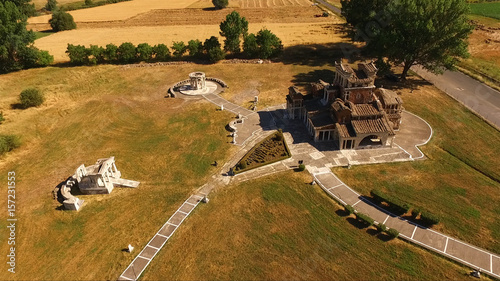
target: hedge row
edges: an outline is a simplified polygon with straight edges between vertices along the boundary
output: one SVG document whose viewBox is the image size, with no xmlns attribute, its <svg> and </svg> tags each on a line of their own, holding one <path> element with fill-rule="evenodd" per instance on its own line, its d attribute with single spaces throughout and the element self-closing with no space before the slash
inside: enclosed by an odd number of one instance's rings
<svg viewBox="0 0 500 281">
<path fill-rule="evenodd" d="M 357 220 L 366 224 L 369 226 L 372 226 L 374 224 L 374 220 L 372 218 L 365 214 L 361 213 L 356 213 L 355 215 Z"/>
<path fill-rule="evenodd" d="M 406 213 L 410 210 L 411 206 L 405 202 L 384 193 L 379 190 L 375 189 L 370 191 L 370 193 L 373 199 L 379 203 L 379 204 L 383 202 L 387 203 L 389 206 L 389 210 L 390 210 L 397 215 L 401 215 Z"/>
<path fill-rule="evenodd" d="M 405 202 L 393 197 L 388 195 L 384 193 L 379 190 L 373 189 L 370 193 L 373 199 L 379 203 L 386 202 L 389 206 L 389 210 L 397 215 L 401 215 L 409 212 L 411 206 Z M 422 211 L 418 208 L 413 208 L 411 211 L 411 215 L 414 220 L 417 220 L 417 218 L 420 214 L 419 222 L 424 225 L 434 225 L 440 223 L 440 218 L 437 216 L 427 211 Z"/>
</svg>

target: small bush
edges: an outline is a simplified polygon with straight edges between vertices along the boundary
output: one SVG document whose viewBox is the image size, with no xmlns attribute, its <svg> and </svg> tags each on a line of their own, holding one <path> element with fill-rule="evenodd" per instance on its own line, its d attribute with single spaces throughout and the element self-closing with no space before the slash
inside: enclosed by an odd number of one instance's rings
<svg viewBox="0 0 500 281">
<path fill-rule="evenodd" d="M 37 89 L 35 88 L 30 88 L 22 91 L 19 96 L 20 102 L 21 107 L 24 108 L 35 107 L 41 105 L 44 101 L 44 97 L 42 93 Z"/>
<path fill-rule="evenodd" d="M 228 0 L 212 0 L 213 5 L 218 9 L 222 9 L 227 7 L 229 3 L 228 4 Z"/>
<path fill-rule="evenodd" d="M 51 20 L 50 18 L 49 23 L 53 31 L 57 32 L 61 31 L 68 30 L 76 29 L 76 23 L 75 23 L 72 15 L 68 13 L 61 10 L 56 10 L 53 14 Z"/>
<path fill-rule="evenodd" d="M 398 237 L 399 235 L 399 231 L 393 228 L 389 229 L 385 231 L 387 235 L 388 234 L 392 239 L 393 237 L 393 239 Z"/>
<path fill-rule="evenodd" d="M 0 155 L 13 150 L 14 149 L 19 147 L 21 143 L 18 137 L 14 135 L 0 135 Z"/>
<path fill-rule="evenodd" d="M 251 33 L 244 37 L 243 47 L 243 51 L 244 55 L 248 58 L 257 58 L 258 56 L 259 50 L 259 46 L 258 46 L 255 34 Z"/>
<path fill-rule="evenodd" d="M 2 121 L 5 121 L 5 119 L 3 115 L 3 112 L 0 112 L 0 124 L 4 122 Z"/>
<path fill-rule="evenodd" d="M 94 4 L 92 0 L 85 0 L 85 6 L 90 7 L 94 6 Z"/>
<path fill-rule="evenodd" d="M 420 214 L 420 219 L 424 225 L 434 225 L 439 223 L 441 218 L 426 211 Z"/>
<path fill-rule="evenodd" d="M 411 206 L 408 204 L 398 199 L 384 193 L 379 190 L 375 189 L 370 191 L 370 193 L 372 197 L 376 202 L 380 204 L 380 203 L 384 202 L 388 204 L 389 210 L 397 215 L 401 215 L 406 213 L 410 210 Z"/>
<path fill-rule="evenodd" d="M 376 226 L 377 231 L 382 232 L 386 231 L 387 228 L 385 224 L 381 223 L 378 223 Z"/>
<path fill-rule="evenodd" d="M 299 172 L 300 171 L 304 171 L 306 167 L 305 166 L 304 164 L 300 164 L 298 167 Z"/>
<path fill-rule="evenodd" d="M 361 213 L 356 213 L 356 219 L 361 222 L 365 223 L 366 225 L 371 226 L 374 224 L 374 220 L 372 218 L 365 214 Z"/>
<path fill-rule="evenodd" d="M 354 213 L 354 208 L 350 205 L 345 205 L 344 208 L 346 212 L 350 215 Z"/>
<path fill-rule="evenodd" d="M 413 219 L 416 219 L 421 212 L 420 209 L 416 208 L 413 208 L 411 212 L 411 215 Z"/>
</svg>

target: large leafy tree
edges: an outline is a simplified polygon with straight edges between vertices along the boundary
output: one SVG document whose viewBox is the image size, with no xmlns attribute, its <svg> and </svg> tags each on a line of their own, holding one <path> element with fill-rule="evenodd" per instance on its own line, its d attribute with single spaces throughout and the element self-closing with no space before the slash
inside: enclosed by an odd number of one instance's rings
<svg viewBox="0 0 500 281">
<path fill-rule="evenodd" d="M 405 79 L 411 66 L 418 64 L 435 73 L 441 73 L 445 69 L 454 69 L 459 58 L 468 56 L 467 45 L 467 39 L 472 30 L 472 26 L 468 24 L 467 16 L 468 12 L 468 7 L 464 0 L 400 0 L 396 1 L 382 0 L 351 0 L 342 2 L 345 7 L 344 15 L 354 31 L 352 34 L 355 41 L 366 41 L 366 50 L 368 54 L 381 58 L 386 57 L 390 62 L 404 66 L 401 78 Z M 355 6 L 361 8 L 356 11 Z"/>
<path fill-rule="evenodd" d="M 212 2 L 216 9 L 222 9 L 227 7 L 228 5 L 228 0 L 212 0 Z"/>
<path fill-rule="evenodd" d="M 225 21 L 220 23 L 220 35 L 225 37 L 224 44 L 224 50 L 228 51 L 232 53 L 240 53 L 240 38 L 246 36 L 248 32 L 248 22 L 245 17 L 241 17 L 238 12 L 234 11 L 227 15 Z"/>
<path fill-rule="evenodd" d="M 40 52 L 33 44 L 36 35 L 31 31 L 27 31 L 26 26 L 27 17 L 14 2 L 8 1 L 0 1 L 0 73 L 4 73 L 31 67 L 42 66 L 52 62 L 53 58 L 46 52 Z"/>
<path fill-rule="evenodd" d="M 258 32 L 255 38 L 258 46 L 258 54 L 260 58 L 266 59 L 275 56 L 280 53 L 283 49 L 282 41 L 273 33 L 269 30 L 264 28 Z"/>
</svg>

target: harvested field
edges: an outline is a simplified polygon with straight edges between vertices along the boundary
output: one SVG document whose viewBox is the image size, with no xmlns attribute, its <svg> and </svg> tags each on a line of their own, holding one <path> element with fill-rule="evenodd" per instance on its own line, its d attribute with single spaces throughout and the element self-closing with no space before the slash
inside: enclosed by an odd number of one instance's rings
<svg viewBox="0 0 500 281">
<path fill-rule="evenodd" d="M 132 1 L 124 2 L 86 9 L 71 11 L 70 14 L 74 16 L 75 22 L 94 22 L 92 21 L 102 22 L 120 20 L 125 20 L 140 14 L 148 12 L 154 9 L 182 9 L 198 1 L 196 0 L 177 0 L 173 1 L 157 0 L 134 0 Z M 35 17 L 28 19 L 28 24 L 46 24 L 51 17 L 51 15 L 42 15 L 44 16 Z"/>
<path fill-rule="evenodd" d="M 46 6 L 47 0 L 32 0 L 31 3 L 35 4 L 35 8 L 38 9 L 40 9 Z M 58 5 L 61 5 L 76 2 L 80 1 L 82 0 L 59 0 L 57 1 Z"/>
<path fill-rule="evenodd" d="M 243 8 L 256 8 L 254 7 L 262 8 L 275 7 L 296 6 L 311 6 L 311 1 L 305 0 L 238 0 L 239 6 Z"/>
<path fill-rule="evenodd" d="M 37 40 L 35 44 L 39 49 L 47 50 L 53 55 L 56 62 L 62 62 L 70 60 L 65 53 L 68 44 L 79 44 L 89 46 L 90 44 L 103 46 L 110 43 L 119 44 L 126 42 L 131 42 L 135 44 L 144 43 L 154 44 L 163 43 L 171 45 L 172 41 L 182 41 L 186 42 L 192 39 L 204 40 L 212 36 L 217 36 L 219 33 L 219 25 L 207 25 L 203 26 L 191 25 L 189 26 L 177 26 L 174 28 L 167 28 L 160 26 L 153 26 L 118 28 L 80 29 L 69 31 L 60 32 Z M 274 32 L 283 42 L 285 46 L 314 43 L 321 44 L 341 41 L 341 35 L 335 32 L 334 24 L 326 23 L 292 23 L 288 24 L 274 23 L 260 23 L 258 24 L 250 24 L 249 28 L 249 32 L 258 32 L 261 28 L 266 27 Z"/>
</svg>

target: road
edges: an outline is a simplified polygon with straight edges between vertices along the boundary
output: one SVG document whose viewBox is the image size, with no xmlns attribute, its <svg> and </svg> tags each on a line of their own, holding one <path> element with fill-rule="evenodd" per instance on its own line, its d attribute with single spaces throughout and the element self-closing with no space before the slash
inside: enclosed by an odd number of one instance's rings
<svg viewBox="0 0 500 281">
<path fill-rule="evenodd" d="M 340 15 L 341 14 L 341 10 L 338 8 L 323 0 L 317 0 L 315 1 L 323 5 L 327 8 L 335 13 Z"/>
<path fill-rule="evenodd" d="M 439 89 L 445 92 L 452 97 L 460 102 L 498 128 L 500 128 L 500 92 L 464 74 L 460 72 L 450 71 L 445 71 L 443 75 L 436 75 L 429 72 L 418 66 L 416 66 L 411 69 L 423 78 L 433 84 Z"/>
</svg>

